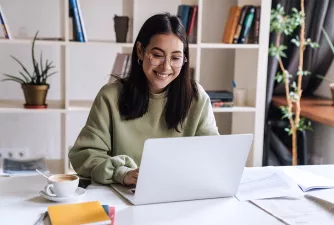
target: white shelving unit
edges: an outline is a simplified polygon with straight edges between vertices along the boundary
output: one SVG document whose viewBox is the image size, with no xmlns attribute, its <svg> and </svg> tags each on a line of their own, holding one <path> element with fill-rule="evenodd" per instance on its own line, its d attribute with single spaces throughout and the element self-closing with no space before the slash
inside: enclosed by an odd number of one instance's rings
<svg viewBox="0 0 334 225">
<path fill-rule="evenodd" d="M 12 127 L 8 118 L 14 114 L 17 116 L 32 114 L 36 121 L 29 117 L 31 128 L 40 116 L 50 116 L 54 113 L 60 125 L 56 133 L 60 135 L 50 139 L 60 141 L 54 151 L 58 150 L 59 165 L 65 165 L 62 172 L 71 173 L 67 155 L 86 119 L 93 100 L 97 92 L 107 80 L 107 74 L 110 72 L 117 52 L 131 52 L 133 47 L 136 36 L 143 22 L 151 15 L 166 11 L 176 14 L 178 4 L 198 4 L 197 44 L 190 44 L 190 66 L 195 67 L 195 79 L 207 90 L 219 90 L 223 89 L 232 91 L 232 79 L 236 82 L 238 88 L 243 88 L 247 90 L 247 104 L 243 106 L 237 106 L 229 108 L 213 108 L 221 134 L 254 133 L 254 141 L 246 166 L 261 166 L 262 159 L 264 116 L 269 29 L 269 24 L 271 1 L 265 0 L 100 0 L 93 1 L 79 0 L 82 10 L 88 37 L 88 43 L 73 42 L 69 40 L 68 1 L 58 0 L 49 5 L 42 0 L 30 0 L 30 7 L 35 4 L 50 10 L 57 8 L 51 15 L 59 19 L 56 31 L 48 28 L 48 21 L 38 23 L 41 35 L 49 37 L 61 38 L 62 41 L 54 41 L 40 40 L 36 42 L 37 51 L 46 49 L 50 57 L 55 59 L 59 74 L 54 76 L 50 81 L 52 89 L 48 97 L 49 108 L 44 110 L 32 110 L 23 108 L 23 94 L 18 85 L 0 82 L 0 123 L 2 116 L 8 127 Z M 230 6 L 237 4 L 242 5 L 248 4 L 261 5 L 261 16 L 259 44 L 223 44 L 221 41 Z M 0 52 L 0 68 L 5 68 L 7 73 L 14 73 L 19 69 L 16 64 L 7 63 L 10 53 L 19 51 L 11 49 L 25 48 L 25 52 L 30 53 L 31 38 L 15 38 L 12 40 L 0 39 L 0 48 L 6 50 Z M 5 12 L 10 28 L 25 26 L 29 37 L 32 37 L 36 30 L 35 24 L 30 30 L 29 25 L 34 22 L 25 22 L 11 14 L 23 1 L 0 0 L 0 4 Z M 130 16 L 128 43 L 116 43 L 113 28 L 113 22 L 112 18 L 114 14 Z M 31 55 L 26 53 L 24 61 L 29 63 Z M 30 21 L 40 20 L 40 16 L 35 18 L 31 16 Z M 0 126 L 0 135 L 2 130 L 5 126 Z M 30 141 L 24 144 L 29 145 Z M 96 37 L 100 34 L 101 38 Z"/>
</svg>

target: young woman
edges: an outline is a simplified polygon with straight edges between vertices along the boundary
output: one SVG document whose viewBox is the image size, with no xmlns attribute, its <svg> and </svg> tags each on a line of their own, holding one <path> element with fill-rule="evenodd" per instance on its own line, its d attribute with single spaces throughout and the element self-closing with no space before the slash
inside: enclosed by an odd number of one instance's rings
<svg viewBox="0 0 334 225">
<path fill-rule="evenodd" d="M 149 138 L 209 135 L 219 135 L 209 98 L 203 88 L 190 78 L 189 61 L 189 52 L 186 32 L 180 20 L 175 16 L 168 14 L 159 14 L 151 17 L 143 24 L 133 47 L 130 72 L 125 79 L 105 85 L 97 94 L 86 122 L 69 154 L 70 162 L 77 173 L 82 176 L 91 177 L 94 181 L 104 184 L 116 182 L 126 185 L 136 184 L 143 148 L 145 140 Z"/>
</svg>

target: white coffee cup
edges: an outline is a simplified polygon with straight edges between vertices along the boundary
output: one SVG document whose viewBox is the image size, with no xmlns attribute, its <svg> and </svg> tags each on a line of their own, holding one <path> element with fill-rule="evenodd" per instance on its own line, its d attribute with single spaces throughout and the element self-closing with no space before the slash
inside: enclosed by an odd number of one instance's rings
<svg viewBox="0 0 334 225">
<path fill-rule="evenodd" d="M 79 183 L 79 177 L 75 175 L 69 174 L 59 174 L 57 175 L 53 175 L 48 178 L 48 185 L 45 186 L 44 191 L 45 191 L 47 195 L 54 197 L 68 197 L 74 195 L 75 192 L 78 187 Z"/>
</svg>

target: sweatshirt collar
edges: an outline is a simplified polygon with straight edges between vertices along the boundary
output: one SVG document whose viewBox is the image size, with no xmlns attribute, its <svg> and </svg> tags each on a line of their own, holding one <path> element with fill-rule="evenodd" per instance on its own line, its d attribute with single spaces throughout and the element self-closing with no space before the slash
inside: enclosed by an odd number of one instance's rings
<svg viewBox="0 0 334 225">
<path fill-rule="evenodd" d="M 149 93 L 149 97 L 153 99 L 162 99 L 166 97 L 167 97 L 167 91 L 162 92 L 157 94 L 153 93 L 150 91 Z"/>
</svg>

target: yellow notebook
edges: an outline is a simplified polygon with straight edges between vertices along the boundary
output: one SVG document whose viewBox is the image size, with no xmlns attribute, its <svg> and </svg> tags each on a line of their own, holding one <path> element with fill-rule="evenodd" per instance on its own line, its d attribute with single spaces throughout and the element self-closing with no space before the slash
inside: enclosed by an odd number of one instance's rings
<svg viewBox="0 0 334 225">
<path fill-rule="evenodd" d="M 73 204 L 66 204 L 50 206 L 48 207 L 48 211 L 49 215 L 52 225 L 98 225 L 111 224 L 111 220 L 104 210 L 101 204 L 97 201 L 93 201 L 91 202 L 85 202 Z"/>
</svg>

